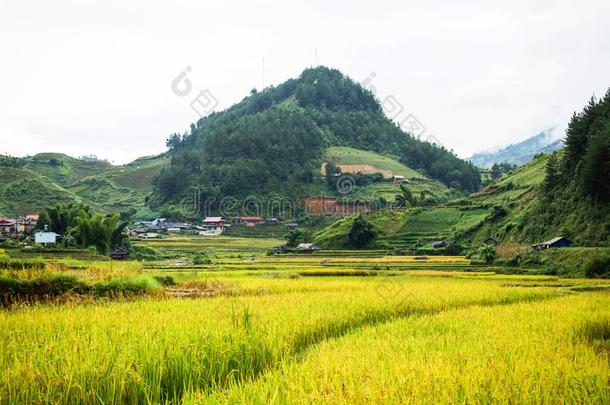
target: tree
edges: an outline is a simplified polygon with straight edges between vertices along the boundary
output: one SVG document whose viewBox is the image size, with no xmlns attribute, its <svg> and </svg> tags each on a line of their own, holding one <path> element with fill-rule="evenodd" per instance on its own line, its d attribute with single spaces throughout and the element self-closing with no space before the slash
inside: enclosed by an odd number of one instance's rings
<svg viewBox="0 0 610 405">
<path fill-rule="evenodd" d="M 53 207 L 46 208 L 40 215 L 37 225 L 38 228 L 43 229 L 46 225 L 49 230 L 53 231 L 60 235 L 64 235 L 68 230 L 77 224 L 77 218 L 90 216 L 90 207 L 83 205 L 76 205 L 71 203 L 67 205 L 59 204 Z"/>
<path fill-rule="evenodd" d="M 595 135 L 588 144 L 586 153 L 583 157 L 580 173 L 582 187 L 586 194 L 603 201 L 610 201 L 610 120 L 604 129 Z"/>
<path fill-rule="evenodd" d="M 494 163 L 491 168 L 490 173 L 492 179 L 495 180 L 496 180 L 501 177 L 502 173 L 501 173 L 499 165 L 496 163 Z"/>
<path fill-rule="evenodd" d="M 94 246 L 99 254 L 107 254 L 111 248 L 113 234 L 119 222 L 119 215 L 115 214 L 107 216 L 98 213 L 90 217 L 81 217 L 77 218 L 77 224 L 74 230 L 77 242 L 82 247 L 87 247 Z"/>
<path fill-rule="evenodd" d="M 177 148 L 178 148 L 181 143 L 181 138 L 179 134 L 175 133 L 174 133 L 170 135 L 166 141 L 166 146 L 169 150 L 173 150 Z"/>
<path fill-rule="evenodd" d="M 305 243 L 311 241 L 311 237 L 312 237 L 311 233 L 305 230 L 299 229 L 294 229 L 287 234 L 285 238 L 288 246 L 293 247 L 297 247 L 301 243 Z"/>
<path fill-rule="evenodd" d="M 326 161 L 325 170 L 325 177 L 326 183 L 329 187 L 334 188 L 335 188 L 336 178 L 335 174 L 340 174 L 341 172 L 340 168 L 337 167 L 334 162 L 330 161 Z"/>
<path fill-rule="evenodd" d="M 377 237 L 377 233 L 373 225 L 360 213 L 354 220 L 351 227 L 348 237 L 351 243 L 354 247 L 359 248 L 363 247 L 367 245 Z"/>
<path fill-rule="evenodd" d="M 561 173 L 560 162 L 557 153 L 552 153 L 547 161 L 545 178 L 542 185 L 543 191 L 547 192 L 547 193 L 554 189 L 561 181 Z"/>
<path fill-rule="evenodd" d="M 63 246 L 74 246 L 86 248 L 94 246 L 99 253 L 105 254 L 116 247 L 129 247 L 129 239 L 125 232 L 128 222 L 120 222 L 120 214 L 116 213 L 109 215 L 105 215 L 98 213 L 92 214 L 88 206 L 71 204 L 67 205 L 60 205 L 46 209 L 40 214 L 39 225 L 44 228 L 45 224 L 51 230 L 63 236 L 62 242 Z"/>
</svg>

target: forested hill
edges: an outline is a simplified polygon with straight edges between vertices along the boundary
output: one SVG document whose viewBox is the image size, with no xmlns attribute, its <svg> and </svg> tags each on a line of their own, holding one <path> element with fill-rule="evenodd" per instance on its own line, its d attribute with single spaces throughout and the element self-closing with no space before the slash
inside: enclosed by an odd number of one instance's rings
<svg viewBox="0 0 610 405">
<path fill-rule="evenodd" d="M 574 114 L 566 132 L 563 148 L 550 154 L 537 154 L 530 163 L 511 170 L 484 189 L 465 198 L 454 199 L 444 204 L 428 207 L 417 204 L 410 208 L 398 210 L 384 210 L 371 214 L 367 218 L 377 230 L 377 238 L 371 246 L 378 248 L 415 249 L 435 240 L 455 240 L 468 247 L 482 244 L 490 237 L 503 244 L 540 242 L 559 236 L 566 236 L 578 246 L 608 246 L 610 242 L 610 89 L 601 100 L 592 99 L 582 112 Z M 348 237 L 353 224 L 353 218 L 346 217 L 338 221 L 317 235 L 315 241 L 325 248 L 353 247 Z"/>
<path fill-rule="evenodd" d="M 384 115 L 379 102 L 373 94 L 337 70 L 321 67 L 306 69 L 298 78 L 289 80 L 275 87 L 269 87 L 260 92 L 253 89 L 248 97 L 224 111 L 212 114 L 191 125 L 190 131 L 182 136 L 175 134 L 170 137 L 167 143 L 172 158 L 171 165 L 163 170 L 155 181 L 155 193 L 150 203 L 160 205 L 179 201 L 195 187 L 206 197 L 221 198 L 225 196 L 274 195 L 301 197 L 308 195 L 319 184 L 320 168 L 325 150 L 332 146 L 344 146 L 376 152 L 395 159 L 407 166 L 463 192 L 476 191 L 480 185 L 480 177 L 476 168 L 445 149 L 419 140 L 402 131 L 399 127 Z"/>
</svg>

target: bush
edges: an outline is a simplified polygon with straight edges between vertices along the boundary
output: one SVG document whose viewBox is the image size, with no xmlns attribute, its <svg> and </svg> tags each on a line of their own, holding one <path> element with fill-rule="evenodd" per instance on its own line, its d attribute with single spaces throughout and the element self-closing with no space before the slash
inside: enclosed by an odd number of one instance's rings
<svg viewBox="0 0 610 405">
<path fill-rule="evenodd" d="M 513 267 L 517 267 L 518 265 L 518 261 L 517 257 L 513 257 L 509 258 L 499 258 L 495 259 L 494 264 L 500 266 Z"/>
<path fill-rule="evenodd" d="M 144 294 L 158 288 L 157 282 L 150 277 L 142 276 L 131 278 L 117 278 L 94 284 L 89 283 L 73 275 L 55 274 L 56 275 L 27 279 L 21 279 L 5 276 L 0 276 L 0 296 L 3 306 L 8 306 L 21 302 L 32 302 L 50 300 L 66 294 L 83 295 L 92 295 L 98 297 L 131 296 Z"/>
<path fill-rule="evenodd" d="M 210 264 L 211 262 L 210 258 L 208 257 L 207 253 L 203 252 L 200 252 L 195 256 L 193 260 L 193 264 L 197 265 L 201 265 Z"/>
<path fill-rule="evenodd" d="M 492 246 L 488 245 L 481 245 L 476 251 L 472 257 L 485 263 L 488 264 L 492 262 L 496 259 L 497 255 L 496 249 Z"/>
<path fill-rule="evenodd" d="M 71 275 L 55 275 L 50 277 L 43 277 L 31 279 L 20 279 L 4 276 L 0 276 L 0 293 L 3 298 L 3 304 L 8 305 L 20 301 L 41 300 L 56 297 L 66 293 L 84 294 L 90 292 L 91 287 L 83 281 Z"/>
<path fill-rule="evenodd" d="M 465 250 L 463 246 L 457 243 L 452 243 L 445 248 L 443 253 L 447 256 L 459 256 L 464 254 L 464 250 Z"/>
<path fill-rule="evenodd" d="M 145 246 L 134 246 L 132 245 L 129 253 L 131 258 L 137 260 L 144 260 L 149 261 L 160 260 L 166 257 L 158 250 L 151 247 Z"/>
<path fill-rule="evenodd" d="M 161 285 L 167 287 L 176 285 L 176 282 L 172 276 L 154 276 L 154 279 Z"/>
<path fill-rule="evenodd" d="M 115 296 L 119 295 L 121 296 L 140 295 L 158 288 L 157 282 L 152 278 L 145 276 L 138 276 L 140 277 L 126 278 L 117 278 L 104 282 L 98 283 L 93 286 L 93 294 L 97 296 Z"/>
<path fill-rule="evenodd" d="M 610 256 L 608 255 L 604 256 L 598 255 L 590 259 L 585 268 L 585 273 L 586 277 L 591 278 L 603 277 L 602 278 L 610 277 Z"/>
</svg>

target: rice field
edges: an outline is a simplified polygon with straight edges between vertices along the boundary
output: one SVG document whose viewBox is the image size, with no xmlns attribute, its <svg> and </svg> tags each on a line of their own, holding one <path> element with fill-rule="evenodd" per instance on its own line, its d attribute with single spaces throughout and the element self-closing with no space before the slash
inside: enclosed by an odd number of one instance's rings
<svg viewBox="0 0 610 405">
<path fill-rule="evenodd" d="M 34 403 L 73 404 L 104 403 L 347 403 L 610 403 L 610 280 L 565 280 L 554 276 L 502 275 L 487 267 L 473 273 L 463 257 L 431 257 L 424 261 L 409 256 L 367 257 L 363 255 L 329 257 L 324 265 L 317 256 L 264 256 L 266 245 L 237 238 L 163 241 L 155 243 L 209 252 L 214 262 L 212 267 L 171 265 L 171 261 L 145 264 L 134 262 L 51 262 L 46 268 L 18 273 L 22 279 L 66 272 L 99 284 L 119 278 L 149 278 L 157 293 L 122 299 L 67 300 L 18 306 L 0 311 L 0 404 Z M 255 257 L 254 261 L 239 259 L 241 249 Z M 204 288 L 206 294 L 192 295 L 187 292 Z M 172 284 L 161 285 L 163 279 L 171 279 Z"/>
</svg>

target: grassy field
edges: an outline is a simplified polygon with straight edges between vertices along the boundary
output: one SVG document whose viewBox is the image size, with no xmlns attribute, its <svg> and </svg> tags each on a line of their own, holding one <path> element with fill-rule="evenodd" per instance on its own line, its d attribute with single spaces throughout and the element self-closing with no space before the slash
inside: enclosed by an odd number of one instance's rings
<svg viewBox="0 0 610 405">
<path fill-rule="evenodd" d="M 385 256 L 382 251 L 356 252 L 326 251 L 314 256 L 265 256 L 266 249 L 281 242 L 275 239 L 179 237 L 135 243 L 174 253 L 177 258 L 152 262 L 102 262 L 58 258 L 44 260 L 45 268 L 0 269 L 0 290 L 9 276 L 24 282 L 62 276 L 73 276 L 92 287 L 87 296 L 67 291 L 51 303 L 24 303 L 0 311 L 0 403 L 368 403 L 609 403 L 610 281 L 565 279 L 554 276 L 502 275 L 494 268 L 478 267 L 476 273 L 464 257 Z M 183 263 L 204 250 L 213 262 L 202 267 Z M 144 287 L 135 294 L 114 294 L 130 282 Z"/>
<path fill-rule="evenodd" d="M 332 147 L 325 150 L 325 158 L 331 160 L 340 167 L 346 173 L 359 171 L 366 172 L 371 168 L 376 169 L 386 177 L 393 175 L 401 175 L 410 180 L 408 186 L 412 193 L 419 196 L 421 192 L 426 192 L 441 200 L 448 198 L 449 190 L 445 185 L 422 174 L 402 164 L 395 159 L 372 152 L 346 147 Z M 356 187 L 355 192 L 349 195 L 350 199 L 362 201 L 375 201 L 382 197 L 388 201 L 393 201 L 397 195 L 403 195 L 399 185 L 390 181 Z M 358 166 L 363 166 L 361 171 Z M 367 170 L 363 170 L 366 165 Z"/>
<path fill-rule="evenodd" d="M 389 171 L 394 175 L 401 175 L 410 178 L 428 179 L 426 176 L 400 163 L 396 160 L 373 152 L 356 149 L 348 147 L 330 147 L 325 151 L 326 158 L 331 160 L 338 165 L 369 165 L 379 169 Z"/>
</svg>

